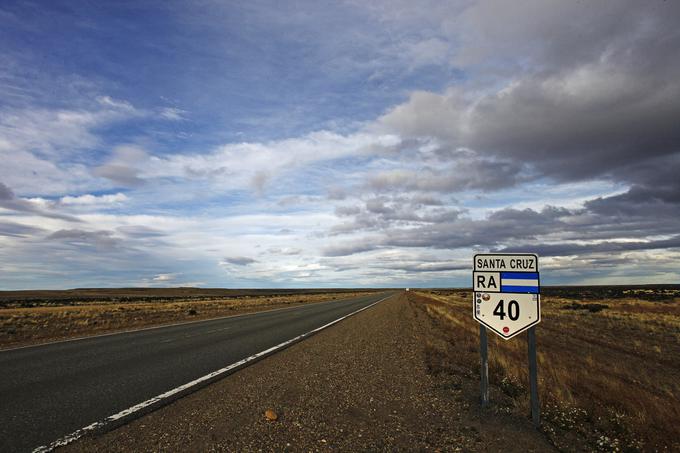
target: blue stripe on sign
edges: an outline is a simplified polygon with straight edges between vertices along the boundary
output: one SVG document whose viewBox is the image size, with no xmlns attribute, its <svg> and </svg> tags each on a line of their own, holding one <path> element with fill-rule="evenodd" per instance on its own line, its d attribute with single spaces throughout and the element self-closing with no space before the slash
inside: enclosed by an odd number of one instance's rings
<svg viewBox="0 0 680 453">
<path fill-rule="evenodd" d="M 501 272 L 501 279 L 519 279 L 538 280 L 538 273 L 524 272 Z"/>
<path fill-rule="evenodd" d="M 520 293 L 531 293 L 538 294 L 538 286 L 521 286 L 505 285 L 501 285 L 501 292 Z"/>
</svg>

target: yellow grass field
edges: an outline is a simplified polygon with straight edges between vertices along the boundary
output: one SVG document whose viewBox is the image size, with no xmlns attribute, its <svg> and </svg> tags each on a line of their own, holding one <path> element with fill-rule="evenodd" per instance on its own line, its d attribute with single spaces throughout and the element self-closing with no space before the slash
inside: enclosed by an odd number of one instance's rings
<svg viewBox="0 0 680 453">
<path fill-rule="evenodd" d="M 3 304 L 0 308 L 0 348 L 4 348 L 42 342 L 172 323 L 212 318 L 303 304 L 353 297 L 368 293 L 357 291 L 325 292 L 314 291 L 300 292 L 286 291 L 283 295 L 273 292 L 233 291 L 233 294 L 206 294 L 189 291 L 168 291 L 150 290 L 146 291 L 82 290 L 71 293 L 60 292 L 4 293 L 0 300 Z"/>
<path fill-rule="evenodd" d="M 539 387 L 545 433 L 558 448 L 567 451 L 587 450 L 614 451 L 680 451 L 680 299 L 677 294 L 656 298 L 652 295 L 625 292 L 614 299 L 588 294 L 580 298 L 562 296 L 562 294 L 542 296 L 542 322 L 536 327 L 539 365 Z M 434 366 L 453 368 L 462 365 L 479 374 L 479 325 L 472 317 L 472 294 L 470 290 L 432 291 L 410 292 L 410 300 L 438 323 L 444 333 L 444 340 L 427 345 L 431 361 L 440 362 Z M 507 342 L 489 331 L 489 362 L 491 382 L 514 402 L 511 409 L 529 414 L 526 332 Z"/>
</svg>

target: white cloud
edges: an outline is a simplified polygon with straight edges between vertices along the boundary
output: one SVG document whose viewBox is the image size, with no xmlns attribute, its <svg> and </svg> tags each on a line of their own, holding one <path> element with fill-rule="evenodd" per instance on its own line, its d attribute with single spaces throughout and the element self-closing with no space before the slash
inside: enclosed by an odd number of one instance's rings
<svg viewBox="0 0 680 453">
<path fill-rule="evenodd" d="M 105 96 L 97 98 L 97 102 L 88 108 L 73 109 L 26 108 L 5 110 L 0 117 L 0 136 L 3 144 L 0 151 L 9 147 L 26 151 L 34 152 L 38 155 L 64 158 L 64 154 L 71 155 L 79 151 L 100 144 L 101 140 L 95 131 L 97 127 L 123 120 L 144 115 L 143 111 L 135 109 L 131 104 Z"/>
<path fill-rule="evenodd" d="M 72 205 L 85 206 L 102 205 L 119 204 L 128 201 L 129 199 L 124 193 L 118 192 L 119 193 L 112 194 L 98 195 L 86 194 L 78 196 L 66 196 L 61 198 L 59 202 L 64 205 Z"/>
<path fill-rule="evenodd" d="M 122 100 L 118 100 L 114 99 L 109 96 L 99 96 L 95 99 L 104 106 L 109 107 L 116 111 L 126 112 L 133 113 L 138 113 L 138 111 L 133 105 L 126 101 Z"/>
<path fill-rule="evenodd" d="M 104 145 L 97 129 L 123 121 L 144 116 L 145 112 L 137 109 L 127 102 L 113 99 L 107 95 L 86 102 L 87 107 L 54 109 L 25 107 L 19 108 L 6 108 L 0 111 L 0 160 L 4 163 L 0 167 L 0 180 L 7 184 L 19 193 L 52 195 L 101 189 L 101 185 L 89 174 L 89 170 L 85 162 L 93 149 Z"/>
<path fill-rule="evenodd" d="M 185 115 L 187 112 L 181 109 L 172 107 L 163 108 L 159 111 L 159 115 L 164 119 L 172 121 L 181 121 L 186 119 Z"/>
<path fill-rule="evenodd" d="M 0 262 L 10 262 L 15 279 L 28 272 L 37 275 L 110 275 L 112 283 L 180 284 L 178 277 L 215 284 L 382 284 L 407 281 L 434 281 L 460 275 L 473 249 L 525 245 L 576 256 L 545 258 L 552 271 L 574 282 L 580 268 L 610 269 L 614 261 L 634 275 L 635 268 L 620 261 L 630 256 L 655 280 L 652 258 L 663 254 L 664 279 L 678 266 L 677 252 L 641 250 L 651 243 L 671 249 L 678 226 L 677 148 L 680 87 L 676 5 L 641 5 L 626 0 L 592 3 L 547 1 L 397 2 L 354 2 L 354 19 L 346 33 L 331 33 L 326 26 L 345 28 L 335 15 L 277 14 L 255 5 L 268 19 L 307 45 L 304 54 L 325 70 L 323 90 L 358 88 L 368 95 L 384 89 L 391 97 L 403 93 L 406 101 L 388 107 L 382 116 L 363 125 L 342 117 L 346 91 L 331 94 L 317 102 L 341 106 L 323 113 L 340 116 L 325 124 L 354 124 L 350 132 L 323 130 L 279 140 L 232 142 L 206 148 L 202 143 L 220 143 L 216 134 L 184 143 L 164 141 L 174 133 L 135 124 L 123 140 L 112 127 L 123 121 L 148 117 L 157 129 L 163 119 L 168 130 L 189 124 L 186 110 L 155 106 L 144 112 L 127 101 L 101 95 L 79 100 L 69 108 L 23 107 L 0 111 L 0 182 L 9 194 L 2 206 Z M 274 113 L 280 124 L 254 114 L 252 124 L 272 128 L 308 111 Z M 600 254 L 583 252 L 583 244 L 600 249 Z"/>
<path fill-rule="evenodd" d="M 448 65 L 451 56 L 452 48 L 449 43 L 439 38 L 432 37 L 413 42 L 403 42 L 401 57 L 405 59 L 413 70 L 414 69 L 422 66 L 435 65 Z"/>
<path fill-rule="evenodd" d="M 358 133 L 346 135 L 337 134 L 329 131 L 318 131 L 302 137 L 262 143 L 239 143 L 223 145 L 206 154 L 177 154 L 166 157 L 158 156 L 148 159 L 138 155 L 135 160 L 140 178 L 171 178 L 206 179 L 221 190 L 250 189 L 262 194 L 271 180 L 290 172 L 299 171 L 312 164 L 331 161 L 343 158 L 369 156 L 382 147 L 393 145 L 400 140 L 395 136 L 386 134 Z"/>
<path fill-rule="evenodd" d="M 140 147 L 133 145 L 121 145 L 114 148 L 112 155 L 106 163 L 94 169 L 93 174 L 107 179 L 117 186 L 132 187 L 141 186 L 145 181 L 139 176 L 142 167 L 149 161 L 149 157 L 146 151 Z"/>
</svg>

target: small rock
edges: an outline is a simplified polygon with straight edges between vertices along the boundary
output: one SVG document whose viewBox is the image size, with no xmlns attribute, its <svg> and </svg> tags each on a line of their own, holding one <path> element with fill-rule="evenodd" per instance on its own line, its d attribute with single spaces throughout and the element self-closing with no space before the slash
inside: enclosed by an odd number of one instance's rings
<svg viewBox="0 0 680 453">
<path fill-rule="evenodd" d="M 266 419 L 270 421 L 274 421 L 278 420 L 278 414 L 274 411 L 271 409 L 267 409 L 264 414 Z"/>
</svg>

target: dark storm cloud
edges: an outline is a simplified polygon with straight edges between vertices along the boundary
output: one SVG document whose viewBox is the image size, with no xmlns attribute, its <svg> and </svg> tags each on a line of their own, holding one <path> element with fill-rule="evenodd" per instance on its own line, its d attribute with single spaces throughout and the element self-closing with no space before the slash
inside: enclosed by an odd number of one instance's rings
<svg viewBox="0 0 680 453">
<path fill-rule="evenodd" d="M 0 202 L 6 202 L 11 200 L 15 198 L 14 194 L 13 193 L 7 186 L 2 183 L 0 183 Z"/>
<path fill-rule="evenodd" d="M 443 248 L 485 247 L 490 248 L 529 240 L 536 245 L 550 239 L 575 240 L 609 240 L 617 238 L 644 238 L 653 236 L 673 234 L 680 230 L 680 217 L 648 218 L 644 216 L 638 218 L 597 216 L 582 209 L 569 210 L 562 208 L 547 207 L 540 211 L 528 209 L 523 210 L 505 209 L 494 212 L 483 220 L 469 220 L 465 219 L 447 224 L 437 225 L 427 225 L 417 228 L 392 232 L 388 235 L 387 242 L 394 245 Z M 617 250 L 637 250 L 641 248 L 635 242 L 622 242 Z M 668 246 L 673 246 L 669 241 Z"/>
<path fill-rule="evenodd" d="M 680 17 L 680 2 L 600 2 L 585 6 L 576 2 L 532 4 L 532 14 L 511 2 L 480 2 L 464 13 L 464 38 L 474 37 L 479 40 L 462 46 L 460 62 L 492 63 L 497 59 L 518 63 L 512 75 L 508 74 L 502 89 L 451 88 L 442 94 L 415 92 L 408 101 L 387 113 L 381 121 L 388 129 L 411 139 L 435 137 L 446 149 L 470 148 L 481 157 L 514 162 L 513 166 L 493 170 L 522 173 L 524 166 L 533 169 L 536 176 L 546 176 L 562 181 L 574 181 L 592 178 L 607 178 L 631 184 L 640 183 L 637 166 L 646 165 L 649 171 L 664 171 L 664 158 L 677 157 L 680 150 L 680 35 L 676 32 Z M 452 187 L 484 188 L 464 179 L 467 174 L 484 171 L 484 164 L 475 169 L 462 169 L 447 178 Z M 491 13 L 494 9 L 507 12 L 508 16 Z M 462 185 L 453 184 L 457 178 L 462 178 Z M 509 24 L 507 16 L 517 19 Z M 509 184 L 517 182 L 505 177 Z M 372 182 L 380 187 L 381 180 Z"/>
<path fill-rule="evenodd" d="M 378 248 L 378 244 L 372 242 L 368 240 L 362 240 L 357 242 L 347 242 L 340 245 L 329 246 L 323 249 L 322 255 L 326 257 L 333 257 L 346 256 L 364 252 L 373 250 Z"/>
<path fill-rule="evenodd" d="M 616 216 L 627 217 L 644 216 L 652 218 L 661 218 L 671 216 L 676 216 L 680 214 L 680 188 L 676 189 L 671 187 L 651 187 L 635 185 L 622 194 L 609 197 L 599 197 L 595 199 L 587 201 L 585 205 L 591 212 L 607 216 Z"/>
<path fill-rule="evenodd" d="M 656 221 L 656 230 L 668 223 L 666 219 L 674 220 L 680 217 L 680 176 L 677 171 L 680 167 L 680 155 L 676 155 L 654 160 L 635 166 L 627 171 L 624 176 L 635 183 L 624 193 L 608 197 L 601 197 L 588 201 L 585 205 L 588 210 L 599 215 L 611 217 L 618 217 L 623 220 L 634 218 L 645 218 Z M 675 222 L 671 222 L 674 227 Z"/>
<path fill-rule="evenodd" d="M 110 250 L 117 249 L 121 244 L 120 239 L 115 237 L 113 231 L 102 230 L 98 231 L 87 231 L 79 229 L 61 229 L 47 236 L 46 240 L 50 242 L 58 242 L 78 247 L 93 247 L 99 249 Z"/>
<path fill-rule="evenodd" d="M 627 48 L 633 43 L 646 48 L 650 52 L 645 61 L 658 61 L 666 52 L 663 48 L 671 45 L 660 39 L 659 31 L 673 30 L 680 12 L 677 2 L 656 1 L 642 2 L 635 0 L 606 0 L 595 2 L 565 2 L 558 0 L 535 1 L 519 0 L 508 2 L 501 0 L 480 0 L 468 5 L 465 11 L 456 18 L 457 27 L 451 31 L 459 35 L 461 43 L 456 61 L 459 65 L 470 66 L 493 62 L 498 57 L 507 57 L 504 61 L 514 71 L 522 67 L 538 67 L 548 70 L 571 67 L 584 61 L 597 60 L 607 49 Z M 521 57 L 522 61 L 515 61 Z"/>
<path fill-rule="evenodd" d="M 437 93 L 424 91 L 411 92 L 408 101 L 391 109 L 378 121 L 378 128 L 401 137 L 400 143 L 380 150 L 385 158 L 400 162 L 399 169 L 369 173 L 361 193 L 364 205 L 343 206 L 336 211 L 343 221 L 330 231 L 332 236 L 352 233 L 354 238 L 328 246 L 334 257 L 391 247 L 448 249 L 535 250 L 547 256 L 590 257 L 599 254 L 616 261 L 623 252 L 677 248 L 680 225 L 680 67 L 680 3 L 620 1 L 586 2 L 521 2 L 481 1 L 473 3 L 457 18 L 456 37 L 461 46 L 453 61 L 473 74 L 481 70 L 488 78 L 485 82 L 475 78 Z M 556 184 L 598 180 L 625 187 L 621 193 L 590 198 L 578 208 L 499 209 L 480 219 L 471 219 L 465 212 L 452 209 L 449 197 L 463 191 L 494 193 L 538 179 Z M 411 204 L 404 208 L 395 194 L 405 197 L 437 195 L 444 199 L 450 215 Z M 364 231 L 371 236 L 370 242 L 357 233 Z"/>
<path fill-rule="evenodd" d="M 547 174 L 568 179 L 574 179 L 616 172 L 631 164 L 679 152 L 680 132 L 676 121 L 680 114 L 680 37 L 677 33 L 680 10 L 678 2 L 657 2 L 653 5 L 636 2 L 605 2 L 594 8 L 581 8 L 580 36 L 576 37 L 570 27 L 560 26 L 542 36 L 544 51 L 540 54 L 542 70 L 521 78 L 509 89 L 483 98 L 475 108 L 473 123 L 476 130 L 472 136 L 470 146 L 474 149 L 486 150 L 528 161 L 532 159 Z M 620 14 L 610 16 L 603 12 L 617 10 Z"/>
<path fill-rule="evenodd" d="M 463 217 L 447 222 L 430 223 L 415 227 L 402 229 L 394 229 L 387 234 L 382 243 L 393 246 L 410 247 L 454 248 L 473 247 L 489 247 L 509 239 L 531 239 L 568 228 L 561 217 L 568 215 L 568 211 L 551 207 L 546 207 L 542 211 L 507 209 L 496 211 L 483 220 L 474 220 Z"/>
<path fill-rule="evenodd" d="M 492 247 L 508 239 L 521 240 L 533 239 L 560 228 L 560 222 L 555 221 L 551 223 L 533 223 L 526 221 L 510 223 L 489 219 L 481 221 L 465 220 L 448 223 L 434 224 L 413 228 L 392 230 L 386 236 L 383 243 L 390 246 L 407 247 L 426 247 L 448 249 L 475 247 Z"/>
<path fill-rule="evenodd" d="M 258 262 L 256 260 L 248 257 L 236 256 L 234 257 L 227 257 L 223 258 L 223 263 L 226 263 L 240 266 L 244 266 Z"/>
<path fill-rule="evenodd" d="M 616 89 L 609 88 L 609 84 L 617 84 L 616 73 L 620 68 L 597 69 L 593 74 L 567 74 L 555 80 L 546 80 L 533 77 L 522 81 L 507 94 L 486 97 L 476 107 L 475 131 L 466 144 L 472 148 L 508 157 L 530 164 L 546 175 L 565 180 L 575 180 L 606 175 L 616 178 L 619 172 L 627 172 L 629 166 L 656 157 L 679 152 L 680 134 L 676 119 L 680 117 L 680 80 L 678 71 L 671 80 L 663 81 L 648 80 L 646 75 L 639 74 L 634 77 L 623 77 Z M 579 83 L 584 86 L 567 92 L 563 85 Z M 680 51 L 671 58 L 680 58 Z M 587 80 L 568 80 L 582 77 Z"/>
<path fill-rule="evenodd" d="M 504 92 L 484 95 L 473 105 L 456 94 L 444 95 L 444 100 L 415 99 L 427 95 L 415 94 L 409 103 L 391 112 L 383 120 L 402 133 L 436 136 L 451 147 L 470 147 L 481 156 L 489 156 L 451 166 L 449 172 L 424 168 L 417 173 L 388 173 L 371 178 L 369 184 L 377 190 L 398 187 L 421 190 L 459 190 L 472 189 L 495 190 L 522 182 L 523 169 L 532 168 L 537 176 L 547 176 L 564 181 L 604 177 L 627 182 L 636 182 L 636 165 L 656 160 L 655 171 L 662 171 L 663 157 L 676 156 L 680 150 L 680 130 L 677 126 L 680 110 L 680 70 L 666 81 L 643 80 L 647 75 L 623 76 L 621 81 L 616 82 L 618 68 L 598 68 L 587 74 L 570 73 L 545 79 L 538 76 L 526 77 Z M 448 115 L 450 119 L 441 125 L 427 123 L 419 116 L 422 109 L 442 109 L 441 103 L 454 104 L 444 108 L 436 121 Z M 458 110 L 469 110 L 470 114 L 461 118 Z M 680 51 L 671 58 L 680 59 Z"/>
<path fill-rule="evenodd" d="M 509 244 L 521 243 L 521 246 L 513 246 L 512 250 L 536 250 L 550 256 L 569 255 L 574 253 L 618 252 L 667 248 L 676 248 L 678 239 L 675 235 L 680 229 L 680 213 L 677 209 L 652 216 L 622 213 L 612 207 L 619 202 L 618 198 L 628 196 L 624 194 L 593 200 L 587 203 L 585 208 L 570 209 L 547 206 L 541 210 L 504 208 L 493 212 L 483 219 L 471 219 L 457 212 L 448 219 L 439 221 L 432 217 L 418 216 L 418 222 L 405 222 L 401 225 L 375 215 L 385 227 L 377 231 L 366 218 L 371 218 L 366 212 L 357 216 L 354 222 L 343 224 L 344 232 L 360 232 L 362 228 L 372 232 L 371 241 L 362 238 L 334 244 L 326 249 L 326 256 L 336 256 L 349 255 L 385 247 L 450 249 L 471 248 L 510 250 Z M 673 239 L 658 240 L 652 237 L 674 235 Z M 599 241 L 594 245 L 585 245 L 574 241 L 585 241 Z M 623 203 L 628 208 L 630 203 Z"/>
<path fill-rule="evenodd" d="M 563 256 L 580 255 L 598 253 L 615 253 L 631 251 L 661 249 L 680 248 L 680 236 L 675 236 L 670 239 L 650 241 L 614 242 L 609 241 L 593 244 L 578 244 L 570 243 L 548 244 L 530 244 L 504 248 L 495 251 L 499 253 L 517 253 L 529 250 L 542 256 Z"/>
<path fill-rule="evenodd" d="M 440 206 L 442 204 L 438 200 L 416 194 L 412 196 L 401 196 L 403 195 L 372 197 L 364 201 L 363 205 L 352 205 L 336 207 L 336 216 L 352 219 L 336 225 L 329 230 L 329 235 L 336 235 L 364 231 L 382 231 L 400 225 L 404 226 L 411 224 L 449 222 L 458 218 L 461 213 L 458 209 Z"/>
</svg>

